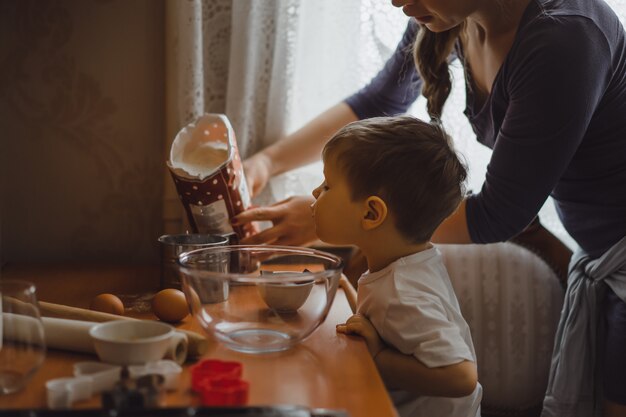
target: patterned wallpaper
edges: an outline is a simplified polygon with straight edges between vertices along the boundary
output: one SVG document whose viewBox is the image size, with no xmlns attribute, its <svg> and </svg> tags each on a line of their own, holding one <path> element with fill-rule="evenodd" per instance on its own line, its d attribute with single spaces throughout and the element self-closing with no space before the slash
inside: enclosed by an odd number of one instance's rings
<svg viewBox="0 0 626 417">
<path fill-rule="evenodd" d="M 164 1 L 158 0 L 0 0 L 0 173 L 2 184 L 0 196 L 0 255 L 4 263 L 63 261 L 138 263 L 155 262 L 158 258 L 157 238 L 160 234 L 162 206 L 161 196 L 164 174 Z"/>
</svg>

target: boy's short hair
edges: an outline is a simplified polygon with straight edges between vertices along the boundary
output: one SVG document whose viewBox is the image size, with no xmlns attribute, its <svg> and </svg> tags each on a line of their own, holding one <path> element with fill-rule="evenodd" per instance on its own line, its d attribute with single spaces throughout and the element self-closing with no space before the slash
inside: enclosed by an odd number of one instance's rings
<svg viewBox="0 0 626 417">
<path fill-rule="evenodd" d="M 351 123 L 341 129 L 329 140 L 323 151 L 324 162 L 330 157 L 334 157 L 338 167 L 346 177 L 353 200 L 362 199 L 375 194 L 385 201 L 394 217 L 398 231 L 409 240 L 416 243 L 428 241 L 441 222 L 455 211 L 465 194 L 464 182 L 467 176 L 467 170 L 453 148 L 451 140 L 440 125 L 428 123 L 409 116 L 371 118 Z"/>
</svg>

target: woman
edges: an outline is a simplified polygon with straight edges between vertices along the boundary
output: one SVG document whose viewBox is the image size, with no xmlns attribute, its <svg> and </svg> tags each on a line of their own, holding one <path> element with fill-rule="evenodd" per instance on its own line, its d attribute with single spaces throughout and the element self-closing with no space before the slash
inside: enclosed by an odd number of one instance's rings
<svg viewBox="0 0 626 417">
<path fill-rule="evenodd" d="M 393 4 L 420 23 L 414 53 L 420 81 L 414 83 L 427 98 L 429 115 L 438 120 L 450 89 L 447 61 L 454 55 L 464 64 L 467 92 L 467 116 L 480 142 L 493 149 L 482 191 L 465 199 L 459 210 L 442 224 L 432 239 L 441 243 L 486 243 L 506 240 L 519 233 L 531 222 L 548 196 L 553 195 L 562 224 L 583 250 L 572 264 L 567 297 L 579 304 L 567 303 L 557 336 L 557 346 L 544 409 L 544 415 L 593 415 L 593 369 L 579 365 L 597 362 L 602 380 L 603 415 L 626 415 L 626 297 L 626 243 L 626 42 L 623 28 L 614 12 L 601 0 L 393 0 Z M 310 200 L 294 199 L 276 206 L 252 210 L 239 216 L 234 221 L 272 220 L 275 226 L 254 236 L 249 242 L 291 243 L 296 233 L 304 240 L 313 237 L 305 206 Z M 302 130 L 319 128 L 318 138 L 307 145 L 311 155 L 321 148 L 326 137 L 349 119 L 370 116 L 359 114 L 352 97 L 321 116 Z M 594 334 L 575 334 L 582 315 L 593 321 L 595 310 L 581 308 L 592 304 L 597 296 L 604 330 L 595 356 Z M 254 185 L 267 163 L 259 161 L 280 150 L 306 149 L 297 136 L 246 163 Z M 363 103 L 380 91 L 395 87 L 388 74 L 386 80 L 377 79 L 361 93 Z M 402 61 L 400 48 L 387 66 Z M 412 78 L 396 71 L 395 80 Z M 306 227 L 295 230 L 294 223 L 306 223 Z M 384 96 L 394 101 L 395 94 Z"/>
</svg>

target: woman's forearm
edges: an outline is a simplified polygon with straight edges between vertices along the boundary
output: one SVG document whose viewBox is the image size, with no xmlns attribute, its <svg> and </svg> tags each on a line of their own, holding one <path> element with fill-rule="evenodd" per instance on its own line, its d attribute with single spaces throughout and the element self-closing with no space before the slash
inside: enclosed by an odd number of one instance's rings
<svg viewBox="0 0 626 417">
<path fill-rule="evenodd" d="M 326 143 L 335 132 L 345 125 L 358 119 L 352 110 L 345 102 L 341 102 L 325 111 L 298 130 L 266 148 L 261 153 L 271 161 L 270 172 L 272 176 L 291 170 L 315 161 L 319 159 L 323 148 Z"/>
<path fill-rule="evenodd" d="M 475 389 L 477 382 L 477 371 L 476 366 L 473 362 L 465 361 L 448 366 L 429 368 L 412 356 L 403 354 L 392 348 L 385 348 L 376 355 L 375 362 L 383 380 L 389 389 L 401 389 L 419 395 L 450 397 L 463 397 L 471 394 Z"/>
</svg>

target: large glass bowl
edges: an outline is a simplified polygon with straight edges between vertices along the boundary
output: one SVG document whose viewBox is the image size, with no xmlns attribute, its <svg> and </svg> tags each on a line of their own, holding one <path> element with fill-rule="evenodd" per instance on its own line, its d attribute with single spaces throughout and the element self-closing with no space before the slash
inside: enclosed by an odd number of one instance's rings
<svg viewBox="0 0 626 417">
<path fill-rule="evenodd" d="M 343 265 L 342 259 L 330 253 L 306 248 L 273 246 L 241 245 L 205 248 L 179 254 L 178 262 L 181 273 L 183 290 L 191 311 L 203 328 L 233 350 L 254 353 L 273 352 L 288 349 L 309 336 L 325 319 L 335 296 Z"/>
</svg>

